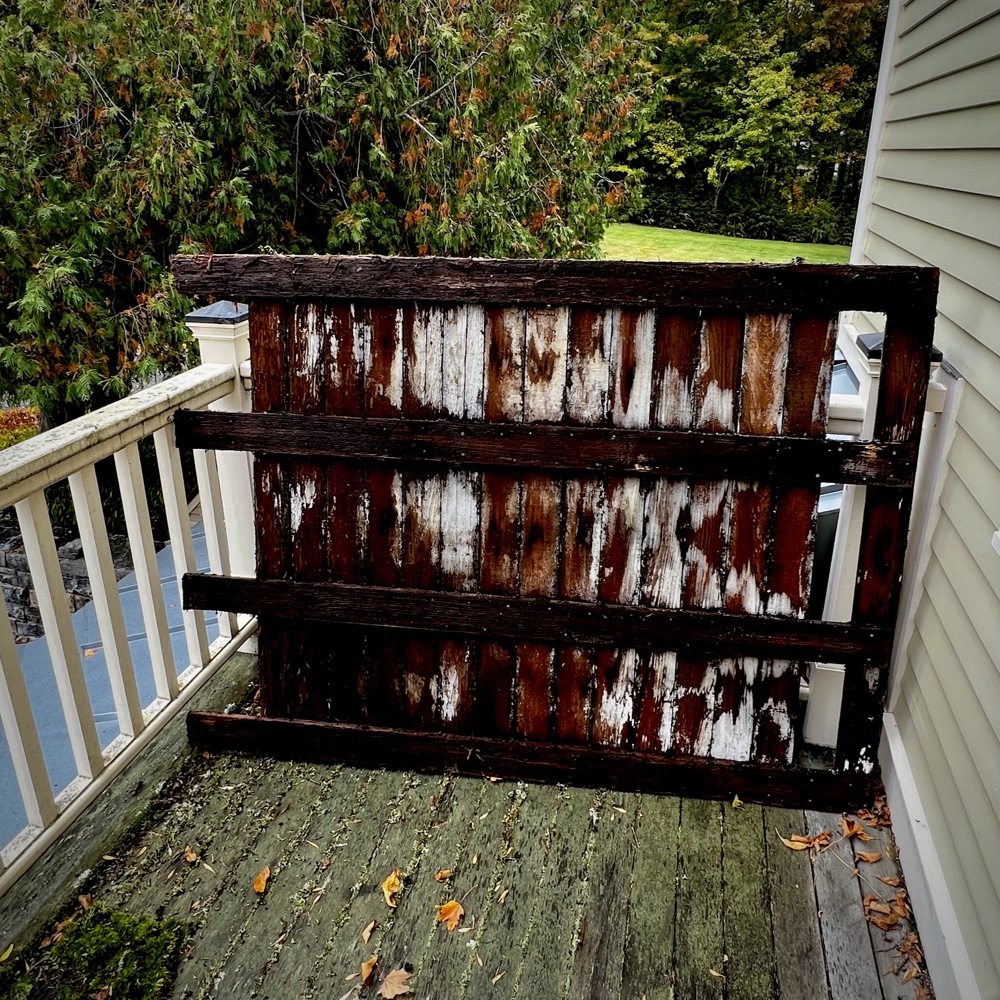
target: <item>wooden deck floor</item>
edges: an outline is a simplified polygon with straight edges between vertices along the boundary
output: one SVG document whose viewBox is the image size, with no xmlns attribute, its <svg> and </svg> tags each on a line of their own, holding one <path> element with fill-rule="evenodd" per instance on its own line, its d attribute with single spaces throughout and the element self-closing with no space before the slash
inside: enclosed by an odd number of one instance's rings
<svg viewBox="0 0 1000 1000">
<path fill-rule="evenodd" d="M 855 876 L 847 842 L 815 859 L 782 846 L 777 836 L 836 828 L 839 816 L 542 785 L 310 765 L 225 756 L 201 759 L 182 787 L 164 790 L 155 822 L 101 871 L 93 898 L 137 913 L 175 916 L 191 922 L 193 934 L 174 989 L 174 997 L 363 999 L 376 993 L 350 977 L 371 954 L 380 955 L 375 977 L 406 965 L 415 998 L 497 997 L 757 1000 L 761 998 L 863 1000 L 922 997 L 920 981 L 882 973 L 900 961 L 894 945 L 912 928 L 905 920 L 888 936 L 865 922 L 861 897 L 872 892 L 890 897 L 897 892 L 874 878 L 894 874 L 886 860 Z M 435 921 L 435 905 L 460 899 L 466 916 L 454 933 Z M 404 883 L 395 909 L 388 908 L 379 884 L 398 867 Z M 876 829 L 877 840 L 858 846 L 891 855 L 891 836 Z M 264 896 L 255 894 L 253 882 L 265 865 L 272 872 Z M 361 933 L 372 920 L 378 923 L 366 946 Z M 441 884 L 433 876 L 444 868 L 455 873 Z"/>
</svg>

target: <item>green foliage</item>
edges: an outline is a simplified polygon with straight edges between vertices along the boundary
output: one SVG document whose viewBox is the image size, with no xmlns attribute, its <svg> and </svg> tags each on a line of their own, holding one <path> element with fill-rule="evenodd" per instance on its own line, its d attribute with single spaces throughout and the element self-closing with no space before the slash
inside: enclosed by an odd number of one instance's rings
<svg viewBox="0 0 1000 1000">
<path fill-rule="evenodd" d="M 95 995 L 126 1000 L 155 1000 L 166 996 L 175 976 L 181 947 L 187 932 L 183 924 L 173 919 L 161 921 L 95 905 L 70 923 L 50 948 L 33 957 L 30 972 L 25 972 L 21 960 L 0 966 L 0 985 L 4 996 L 25 1000 L 36 996 L 62 1000 L 78 1000 Z"/>
<path fill-rule="evenodd" d="M 557 0 L 304 0 L 292 5 L 274 0 L 148 0 L 23 0 L 3 5 L 0 37 L 0 289 L 0 396 L 30 400 L 58 421 L 125 393 L 158 372 L 170 373 L 191 363 L 191 346 L 180 318 L 191 304 L 173 290 L 165 264 L 172 252 L 276 250 L 541 257 L 590 255 L 610 214 L 629 204 L 635 171 L 613 159 L 641 126 L 652 79 L 646 43 L 634 29 L 635 6 L 618 0 L 567 5 Z"/>
<path fill-rule="evenodd" d="M 644 179 L 644 205 L 632 213 L 633 220 L 739 236 L 836 243 L 849 242 L 859 191 L 886 7 L 885 0 L 750 0 L 744 3 L 679 0 L 650 7 L 643 38 L 658 47 L 659 104 L 641 139 L 629 150 L 627 161 Z"/>
</svg>

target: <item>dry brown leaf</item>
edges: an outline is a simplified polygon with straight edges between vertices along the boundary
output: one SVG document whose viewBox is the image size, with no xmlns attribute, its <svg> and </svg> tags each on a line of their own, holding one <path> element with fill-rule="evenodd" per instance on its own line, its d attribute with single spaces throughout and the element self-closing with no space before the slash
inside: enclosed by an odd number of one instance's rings
<svg viewBox="0 0 1000 1000">
<path fill-rule="evenodd" d="M 832 831 L 823 831 L 814 835 L 804 835 L 794 834 L 787 839 L 778 835 L 783 844 L 791 849 L 799 851 L 808 850 L 816 851 L 829 844 L 832 836 Z"/>
<path fill-rule="evenodd" d="M 472 865 L 474 865 L 474 866 L 478 864 L 478 852 L 473 855 L 472 861 Z"/>
<path fill-rule="evenodd" d="M 254 879 L 253 886 L 255 893 L 261 895 L 265 892 L 271 873 L 269 866 L 265 866 Z"/>
<path fill-rule="evenodd" d="M 464 909 L 459 901 L 454 899 L 434 908 L 438 911 L 437 921 L 446 923 L 448 931 L 454 931 L 458 926 L 464 914 Z"/>
<path fill-rule="evenodd" d="M 902 883 L 901 879 L 888 877 L 876 876 L 877 879 L 883 883 L 891 887 L 900 887 Z"/>
<path fill-rule="evenodd" d="M 725 975 L 709 967 L 708 971 L 709 975 L 721 979 L 726 979 Z"/>
<path fill-rule="evenodd" d="M 373 932 L 378 925 L 377 920 L 372 920 L 363 930 L 361 935 L 364 943 L 368 943 Z"/>
<path fill-rule="evenodd" d="M 101 859 L 107 861 L 118 860 L 117 856 L 109 855 L 103 855 Z"/>
<path fill-rule="evenodd" d="M 898 918 L 895 914 L 891 913 L 886 916 L 877 915 L 875 916 L 869 914 L 866 919 L 870 922 L 884 931 L 886 931 L 898 923 Z"/>
<path fill-rule="evenodd" d="M 78 896 L 78 900 L 85 913 L 92 907 L 92 896 L 88 894 Z"/>
<path fill-rule="evenodd" d="M 869 864 L 873 864 L 882 859 L 882 852 L 855 852 L 855 858 L 863 861 Z"/>
<path fill-rule="evenodd" d="M 373 975 L 374 969 L 378 961 L 379 955 L 373 954 L 371 958 L 361 963 L 360 972 L 362 983 L 366 986 L 370 985 L 370 981 Z"/>
<path fill-rule="evenodd" d="M 857 820 L 852 817 L 844 816 L 840 822 L 842 833 L 845 838 L 849 838 L 853 837 L 863 841 L 871 840 L 872 838 Z"/>
<path fill-rule="evenodd" d="M 396 868 L 385 879 L 381 886 L 386 904 L 394 909 L 397 905 L 396 896 L 401 890 L 403 886 L 400 869 Z"/>
<path fill-rule="evenodd" d="M 388 1000 L 411 993 L 411 989 L 406 983 L 412 974 L 402 968 L 392 971 L 383 979 L 377 994 Z"/>
<path fill-rule="evenodd" d="M 209 871 L 209 872 L 214 874 L 216 869 L 212 868 L 208 863 L 202 862 L 202 867 Z"/>
<path fill-rule="evenodd" d="M 442 869 L 437 872 L 434 877 L 437 882 L 443 882 L 449 879 L 455 872 L 451 869 Z"/>
<path fill-rule="evenodd" d="M 491 979 L 491 985 L 495 986 L 506 974 L 506 970 L 502 971 L 498 971 Z"/>
<path fill-rule="evenodd" d="M 91 657 L 95 655 L 97 651 L 96 648 L 89 648 L 84 651 L 84 657 Z"/>
<path fill-rule="evenodd" d="M 183 853 L 185 860 L 192 864 L 198 862 L 198 856 L 194 850 L 190 846 L 186 846 Z"/>
<path fill-rule="evenodd" d="M 498 904 L 503 905 L 511 889 L 507 888 L 508 889 L 504 889 L 498 898 Z"/>
<path fill-rule="evenodd" d="M 912 967 L 903 974 L 901 981 L 904 984 L 909 982 L 918 975 L 919 970 L 915 967 Z"/>
<path fill-rule="evenodd" d="M 778 835 L 783 844 L 791 849 L 799 851 L 807 850 L 811 847 L 807 841 L 801 840 L 787 839 Z"/>
</svg>

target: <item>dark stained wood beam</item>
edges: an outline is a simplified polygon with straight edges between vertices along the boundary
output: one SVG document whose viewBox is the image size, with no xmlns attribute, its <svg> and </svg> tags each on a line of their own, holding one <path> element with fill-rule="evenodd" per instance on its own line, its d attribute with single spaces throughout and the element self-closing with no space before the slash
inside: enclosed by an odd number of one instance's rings
<svg viewBox="0 0 1000 1000">
<path fill-rule="evenodd" d="M 414 463 L 483 468 L 537 470 L 575 474 L 583 472 L 669 475 L 697 478 L 789 482 L 816 486 L 820 481 L 904 488 L 913 484 L 916 452 L 915 445 L 823 440 L 815 438 L 681 432 L 581 426 L 434 420 L 383 419 L 280 413 L 236 413 L 180 410 L 174 417 L 178 447 L 225 450 L 246 450 L 269 456 L 294 456 Z"/>
<path fill-rule="evenodd" d="M 192 712 L 187 717 L 188 737 L 194 747 L 217 752 L 240 752 L 289 759 L 436 772 L 453 770 L 464 774 L 501 776 L 507 778 L 731 801 L 736 794 L 745 802 L 830 811 L 854 810 L 871 802 L 876 775 L 845 774 L 827 770 L 772 766 L 599 747 L 374 727 L 332 722 Z"/>
<path fill-rule="evenodd" d="M 556 260 L 492 260 L 442 257 L 412 258 L 367 256 L 179 255 L 170 260 L 175 282 L 181 293 L 243 300 L 340 300 L 408 301 L 510 305 L 578 305 L 800 311 L 859 309 L 886 311 L 902 305 L 933 304 L 938 272 L 934 269 L 897 266 L 692 264 L 610 261 Z"/>
<path fill-rule="evenodd" d="M 695 651 L 701 656 L 753 655 L 791 660 L 856 661 L 863 666 L 884 666 L 892 646 L 892 627 L 865 627 L 847 623 L 707 611 L 599 604 L 536 597 L 461 593 L 335 583 L 313 583 L 188 574 L 183 577 L 183 608 L 266 614 L 273 618 L 472 636 L 644 649 Z"/>
</svg>

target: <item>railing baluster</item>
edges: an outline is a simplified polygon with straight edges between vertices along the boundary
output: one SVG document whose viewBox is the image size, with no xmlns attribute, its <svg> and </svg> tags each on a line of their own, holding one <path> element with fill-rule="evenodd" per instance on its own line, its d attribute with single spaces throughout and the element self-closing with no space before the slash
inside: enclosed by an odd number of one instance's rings
<svg viewBox="0 0 1000 1000">
<path fill-rule="evenodd" d="M 179 594 L 184 573 L 196 573 L 196 564 L 182 470 L 179 453 L 173 444 L 172 435 L 167 428 L 160 428 L 153 435 Z M 182 614 L 190 664 L 199 668 L 208 662 L 210 655 L 204 616 L 200 611 L 184 610 Z"/>
<path fill-rule="evenodd" d="M 177 674 L 169 634 L 169 629 L 149 515 L 138 445 L 133 442 L 114 455 L 140 600 L 157 694 L 160 699 L 174 700 L 178 692 Z"/>
<path fill-rule="evenodd" d="M 17 503 L 15 507 L 41 616 L 54 674 L 78 774 L 86 778 L 96 777 L 103 770 L 104 762 L 84 677 L 78 642 L 71 620 L 48 510 L 44 494 L 40 491 Z"/>
<path fill-rule="evenodd" d="M 0 720 L 5 734 L 28 822 L 32 827 L 46 828 L 56 819 L 57 812 L 33 714 L 3 596 L 0 591 Z"/>
<path fill-rule="evenodd" d="M 198 449 L 193 451 L 199 490 L 199 496 L 208 552 L 210 569 L 213 574 L 231 575 L 231 567 L 220 481 L 215 452 Z M 239 628 L 236 614 L 219 612 L 220 633 L 227 638 L 235 634 Z"/>
<path fill-rule="evenodd" d="M 68 477 L 86 563 L 120 731 L 124 736 L 133 737 L 142 731 L 145 724 L 128 642 L 128 637 L 108 537 L 104 511 L 94 466 L 90 466 Z"/>
</svg>

